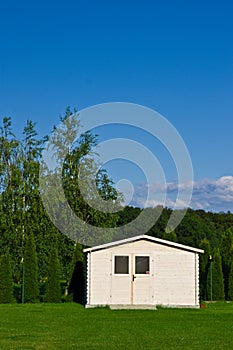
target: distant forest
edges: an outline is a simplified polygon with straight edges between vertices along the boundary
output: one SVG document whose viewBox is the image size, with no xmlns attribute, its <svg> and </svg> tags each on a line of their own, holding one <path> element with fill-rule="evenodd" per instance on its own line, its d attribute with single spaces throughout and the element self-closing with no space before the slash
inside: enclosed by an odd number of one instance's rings
<svg viewBox="0 0 233 350">
<path fill-rule="evenodd" d="M 41 156 L 47 137 L 39 139 L 33 121 L 27 121 L 20 139 L 14 135 L 11 118 L 4 117 L 0 131 L 0 262 L 0 302 L 11 302 L 12 298 L 7 298 L 13 284 L 14 299 L 20 302 L 25 296 L 25 302 L 44 301 L 58 301 L 64 298 L 82 302 L 83 292 L 83 271 L 85 263 L 81 245 L 60 232 L 53 224 L 45 211 L 39 191 L 39 172 Z M 217 213 L 188 209 L 184 218 L 177 228 L 171 233 L 164 231 L 173 209 L 163 208 L 161 216 L 147 234 L 156 237 L 174 241 L 182 244 L 205 249 L 205 254 L 200 256 L 200 296 L 202 300 L 219 300 L 224 299 L 233 300 L 233 213 Z M 142 209 L 128 206 L 115 213 L 102 213 L 86 204 L 81 195 L 78 182 L 79 178 L 79 166 L 84 164 L 86 177 L 96 169 L 96 163 L 90 158 L 86 162 L 85 157 L 97 143 L 97 136 L 87 132 L 81 136 L 72 149 L 67 153 L 63 167 L 63 186 L 66 197 L 72 209 L 83 221 L 94 226 L 107 227 L 116 227 L 125 225 L 135 219 L 140 213 Z M 120 202 L 112 181 L 104 170 L 100 170 L 96 182 L 99 193 L 103 199 L 112 199 Z M 64 116 L 59 118 L 63 123 L 67 133 L 72 133 L 78 126 L 76 117 L 68 107 Z M 57 275 L 60 291 L 55 297 L 49 289 L 54 282 L 53 270 Z M 4 277 L 8 282 L 10 275 L 9 292 L 5 291 Z M 146 208 L 151 217 L 156 208 Z M 105 241 L 111 241 L 112 237 L 108 236 Z M 25 288 L 22 297 L 22 282 Z M 33 284 L 34 277 L 34 291 L 30 290 Z M 60 142 L 65 142 L 60 134 Z M 212 281 L 212 286 L 210 291 L 210 277 Z M 62 216 L 62 205 L 60 211 Z M 210 265 L 212 270 L 210 275 Z"/>
</svg>

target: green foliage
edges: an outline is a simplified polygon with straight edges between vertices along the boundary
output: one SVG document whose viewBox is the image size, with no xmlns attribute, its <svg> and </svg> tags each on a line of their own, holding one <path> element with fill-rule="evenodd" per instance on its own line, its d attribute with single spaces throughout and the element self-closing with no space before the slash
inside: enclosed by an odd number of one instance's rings
<svg viewBox="0 0 233 350">
<path fill-rule="evenodd" d="M 229 282 L 228 287 L 228 299 L 232 301 L 233 301 L 233 258 L 232 261 L 229 275 L 228 284 Z"/>
<path fill-rule="evenodd" d="M 40 284 L 44 283 L 46 279 L 49 253 L 53 244 L 51 237 L 55 237 L 58 245 L 61 268 L 62 279 L 68 281 L 70 277 L 70 272 L 74 247 L 74 242 L 65 235 L 61 234 L 51 221 L 44 208 L 39 191 L 39 168 L 43 170 L 44 166 L 41 162 L 41 153 L 44 147 L 47 137 L 38 138 L 34 123 L 28 120 L 23 130 L 22 139 L 17 139 L 12 130 L 11 118 L 3 118 L 3 122 L 0 128 L 0 228 L 1 232 L 0 241 L 0 252 L 8 248 L 12 255 L 13 277 L 16 284 L 21 283 L 21 261 L 23 254 L 23 237 L 33 233 L 35 239 L 38 262 L 38 276 Z M 60 118 L 64 125 L 64 133 L 55 133 L 55 146 L 65 145 L 57 149 L 59 159 L 64 160 L 62 165 L 63 186 L 68 201 L 73 210 L 84 222 L 105 227 L 114 227 L 118 219 L 118 214 L 101 213 L 88 206 L 82 198 L 78 184 L 79 167 L 82 162 L 87 175 L 96 171 L 96 165 L 92 157 L 92 150 L 97 142 L 96 136 L 88 132 L 82 135 L 67 154 L 67 147 L 77 134 L 77 128 L 79 128 L 79 122 L 76 116 L 72 117 L 73 113 L 68 107 L 64 116 Z M 116 199 L 117 194 L 112 182 L 108 177 L 105 171 L 101 169 L 97 178 L 97 186 L 103 199 Z M 63 203 L 60 203 L 57 214 L 64 223 L 64 232 L 66 232 L 67 223 L 64 218 Z M 111 237 L 104 237 L 104 239 L 111 239 Z M 62 157 L 66 154 L 65 161 Z M 84 158 L 88 154 L 88 159 Z"/>
<path fill-rule="evenodd" d="M 200 243 L 203 239 L 207 239 L 210 243 L 211 249 L 219 247 L 221 236 L 225 230 L 233 226 L 233 214 L 229 213 L 218 213 L 206 212 L 202 210 L 196 210 L 188 209 L 182 221 L 176 229 L 177 242 L 183 244 L 195 247 L 198 247 Z M 146 233 L 154 237 L 163 238 L 165 229 L 172 212 L 171 208 L 163 208 L 162 214 L 151 229 Z M 121 226 L 126 224 L 137 218 L 142 211 L 142 209 L 127 206 L 119 212 L 119 219 L 117 225 Z M 156 216 L 156 208 L 149 208 L 151 213 L 148 212 L 148 219 L 151 221 L 150 214 L 154 215 L 154 219 Z M 134 235 L 138 234 L 134 231 Z"/>
<path fill-rule="evenodd" d="M 204 221 L 202 217 L 201 217 L 194 211 L 189 209 L 186 214 L 182 221 L 176 229 L 177 239 L 178 237 L 178 242 L 183 244 L 188 245 L 195 247 L 198 247 L 201 241 L 206 238 L 211 242 L 211 241 L 214 237 L 214 229 L 211 228 L 211 224 Z"/>
<path fill-rule="evenodd" d="M 57 249 L 53 246 L 49 255 L 48 270 L 46 288 L 46 292 L 44 300 L 46 302 L 50 302 L 57 303 L 61 302 L 61 296 L 60 275 L 60 264 L 59 262 Z"/>
<path fill-rule="evenodd" d="M 233 257 L 233 233 L 232 229 L 229 228 L 222 234 L 220 244 L 220 251 L 222 259 L 222 264 L 224 280 L 225 292 L 225 297 L 227 300 L 228 296 L 229 282 L 229 277 L 231 265 Z"/>
<path fill-rule="evenodd" d="M 78 241 L 75 245 L 74 253 L 73 258 L 73 262 L 72 260 L 73 265 L 78 261 L 84 262 L 84 258 L 83 247 Z"/>
<path fill-rule="evenodd" d="M 13 281 L 12 277 L 11 258 L 9 252 L 4 253 L 0 258 L 0 304 L 3 303 L 11 303 L 14 301 L 13 294 Z"/>
<path fill-rule="evenodd" d="M 165 231 L 162 237 L 164 240 L 173 241 L 173 242 L 177 242 L 177 237 L 175 232 L 174 230 L 169 232 L 167 231 Z"/>
<path fill-rule="evenodd" d="M 25 302 L 34 302 L 38 301 L 39 290 L 38 285 L 38 264 L 36 251 L 36 247 L 34 238 L 32 234 L 31 234 L 27 237 L 26 242 L 24 255 L 25 277 Z"/>
<path fill-rule="evenodd" d="M 67 108 L 65 117 L 61 118 L 62 123 L 59 128 L 55 128 L 54 132 L 49 139 L 48 148 L 52 150 L 57 160 L 56 164 L 52 170 L 48 170 L 45 166 L 42 178 L 47 190 L 44 194 L 45 201 L 56 203 L 53 207 L 53 217 L 57 227 L 75 241 L 80 241 L 88 243 L 88 239 L 93 244 L 99 244 L 112 239 L 112 234 L 107 234 L 91 236 L 86 224 L 99 227 L 115 227 L 118 219 L 118 214 L 101 210 L 101 205 L 110 206 L 119 203 L 117 192 L 114 188 L 111 180 L 103 169 L 99 170 L 99 166 L 93 152 L 93 149 L 97 142 L 96 135 L 92 135 L 89 131 L 84 133 L 76 140 L 78 134 L 80 134 L 80 127 L 77 112 L 72 115 L 71 110 Z M 72 208 L 74 214 L 74 221 L 69 209 Z M 79 222 L 76 218 L 76 215 L 80 218 Z M 68 201 L 69 207 L 67 205 Z"/>
<path fill-rule="evenodd" d="M 210 242 L 206 239 L 203 239 L 200 244 L 199 247 L 200 249 L 204 250 L 204 254 L 200 254 L 199 259 L 200 264 L 199 265 L 199 273 L 200 291 L 200 299 L 202 300 L 206 300 L 208 299 L 207 292 L 207 278 L 209 267 L 210 246 Z"/>
<path fill-rule="evenodd" d="M 222 268 L 222 263 L 221 256 L 218 248 L 214 252 L 213 256 L 212 269 L 212 299 L 216 301 L 220 300 L 224 300 L 224 282 Z M 208 277 L 208 296 L 210 296 L 210 273 L 211 273 L 209 268 Z"/>
<path fill-rule="evenodd" d="M 84 292 L 85 288 L 84 267 L 84 260 L 83 247 L 81 244 L 77 243 L 75 246 L 74 254 L 73 259 L 73 269 L 71 278 L 68 290 L 69 295 L 72 295 L 73 299 L 73 301 L 82 304 L 84 304 Z"/>
</svg>

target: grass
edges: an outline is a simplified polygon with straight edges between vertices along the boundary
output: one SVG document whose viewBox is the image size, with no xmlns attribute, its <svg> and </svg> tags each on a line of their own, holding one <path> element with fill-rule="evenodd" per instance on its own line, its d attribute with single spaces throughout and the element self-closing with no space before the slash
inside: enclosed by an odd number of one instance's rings
<svg viewBox="0 0 233 350">
<path fill-rule="evenodd" d="M 166 309 L 160 308 L 156 311 L 144 310 L 128 310 L 90 309 L 85 309 L 79 305 L 71 303 L 53 304 L 0 305 L 0 349 L 25 349 L 89 349 L 106 349 L 110 350 L 115 349 L 189 349 L 233 349 L 233 303 L 219 303 L 207 304 L 205 309 Z"/>
</svg>

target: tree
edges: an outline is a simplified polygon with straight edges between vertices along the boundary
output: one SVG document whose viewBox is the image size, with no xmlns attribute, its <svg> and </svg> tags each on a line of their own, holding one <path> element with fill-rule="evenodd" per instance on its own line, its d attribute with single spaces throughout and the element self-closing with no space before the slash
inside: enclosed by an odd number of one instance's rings
<svg viewBox="0 0 233 350">
<path fill-rule="evenodd" d="M 61 301 L 61 296 L 60 275 L 60 264 L 59 262 L 57 249 L 54 246 L 51 250 L 49 257 L 47 280 L 46 287 L 45 302 L 58 303 Z"/>
<path fill-rule="evenodd" d="M 205 238 L 209 239 L 212 233 L 210 226 L 204 222 L 203 221 L 195 212 L 194 210 L 188 209 L 183 219 L 179 225 L 176 229 L 176 233 L 178 240 L 179 243 L 192 246 L 195 247 L 199 246 L 201 240 Z"/>
<path fill-rule="evenodd" d="M 4 227 L 1 227 L 1 236 L 5 240 L 5 244 L 11 253 L 11 257 L 13 261 L 14 273 L 15 277 L 17 275 L 19 282 L 20 274 L 21 246 L 21 219 L 20 221 L 21 214 L 20 209 L 21 197 L 18 190 L 20 186 L 19 183 L 19 179 L 22 178 L 22 174 L 18 168 L 19 143 L 16 139 L 14 134 L 12 131 L 12 125 L 11 118 L 7 117 L 4 117 L 0 131 L 0 146 L 1 150 L 0 155 L 0 192 L 1 206 L 4 219 Z"/>
<path fill-rule="evenodd" d="M 222 235 L 220 243 L 220 251 L 222 259 L 222 266 L 224 279 L 225 295 L 226 300 L 228 297 L 228 291 L 229 277 L 232 260 L 233 252 L 233 233 L 232 229 L 228 228 Z"/>
<path fill-rule="evenodd" d="M 38 277 L 40 285 L 44 285 L 47 278 L 49 253 L 53 247 L 53 238 L 56 237 L 62 279 L 70 280 L 71 265 L 75 266 L 73 257 L 74 249 L 74 243 L 66 230 L 68 226 L 64 218 L 64 201 L 59 201 L 56 213 L 59 220 L 64 224 L 61 231 L 54 225 L 44 207 L 39 190 L 39 169 L 41 165 L 41 152 L 45 144 L 45 138 L 38 138 L 34 121 L 27 121 L 22 133 L 22 137 L 16 137 L 13 132 L 11 118 L 5 117 L 2 121 L 0 129 L 0 253 L 9 250 L 12 262 L 13 281 L 18 284 L 22 281 L 21 262 L 27 237 L 32 234 L 35 240 L 38 262 Z M 119 213 L 107 212 L 102 211 L 91 205 L 98 203 L 101 198 L 106 202 L 110 199 L 118 203 L 120 198 L 111 180 L 104 169 L 99 170 L 98 157 L 94 157 L 94 150 L 97 143 L 97 136 L 88 131 L 83 134 L 69 147 L 77 135 L 77 129 L 81 126 L 77 116 L 68 107 L 64 117 L 59 118 L 65 128 L 54 135 L 58 138 L 54 142 L 55 150 L 57 145 L 58 157 L 62 162 L 60 166 L 62 177 L 62 184 L 61 188 L 74 214 L 75 219 L 79 217 L 84 224 L 79 230 L 71 230 L 72 238 L 88 245 L 84 238 L 88 240 L 89 236 L 84 229 L 86 224 L 102 229 L 110 227 L 123 226 L 115 233 L 94 233 L 90 244 L 98 244 L 112 240 L 125 238 L 129 230 L 124 230 L 125 224 L 130 224 L 141 212 L 146 212 L 146 219 L 153 223 L 157 213 L 157 208 L 149 208 L 143 209 L 130 207 L 122 208 Z M 232 252 L 233 213 L 208 213 L 202 210 L 196 211 L 189 209 L 184 219 L 176 229 L 176 234 L 180 243 L 192 246 L 199 246 L 201 240 L 205 238 L 209 240 L 211 248 L 220 247 L 222 259 L 226 296 L 230 299 L 230 271 Z M 163 208 L 163 212 L 153 227 L 149 230 L 148 234 L 155 237 L 170 239 L 164 236 L 164 231 L 172 211 L 168 208 Z M 200 285 L 204 286 L 206 261 L 200 264 Z M 140 234 L 144 230 L 145 222 L 141 222 L 136 228 L 132 225 L 132 235 Z M 97 192 L 92 190 L 91 184 L 97 188 Z M 206 259 L 202 254 L 199 260 Z M 82 191 L 86 192 L 86 197 L 82 195 Z M 51 194 L 56 197 L 56 192 Z M 55 175 L 55 183 L 57 179 Z"/>
<path fill-rule="evenodd" d="M 34 121 L 28 120 L 23 130 L 22 137 L 16 138 L 13 132 L 11 118 L 4 117 L 0 129 L 0 228 L 1 232 L 0 239 L 0 247 L 1 251 L 7 247 L 11 253 L 14 282 L 18 283 L 22 280 L 21 269 L 21 262 L 23 255 L 26 238 L 29 234 L 33 234 L 36 243 L 38 262 L 38 277 L 41 284 L 45 282 L 47 271 L 49 253 L 52 243 L 51 237 L 55 237 L 58 243 L 61 268 L 61 272 L 67 281 L 73 254 L 74 244 L 66 230 L 68 226 L 65 220 L 70 218 L 64 215 L 64 203 L 58 200 L 57 217 L 63 224 L 64 230 L 59 230 L 52 222 L 44 207 L 39 189 L 39 171 L 42 167 L 41 156 L 47 137 L 38 139 Z M 78 184 L 79 168 L 81 162 L 84 166 L 87 175 L 96 171 L 97 166 L 93 158 L 92 150 L 96 143 L 96 136 L 88 132 L 82 134 L 71 149 L 67 146 L 74 140 L 79 122 L 78 118 L 72 117 L 72 111 L 68 108 L 64 117 L 59 118 L 64 125 L 64 132 L 56 133 L 57 150 L 62 153 L 56 155 L 63 161 L 61 165 L 62 173 L 62 188 L 71 207 L 75 212 L 74 217 L 79 216 L 84 224 L 89 222 L 92 226 L 115 227 L 118 219 L 118 214 L 104 213 L 89 206 L 82 197 Z M 96 180 L 100 194 L 105 199 L 110 197 L 115 199 L 116 193 L 113 184 L 104 171 L 100 171 Z M 75 230 L 70 230 L 75 236 L 84 237 Z M 100 237 L 95 237 L 97 241 Z"/>
<path fill-rule="evenodd" d="M 228 283 L 229 281 L 228 288 L 228 299 L 232 301 L 233 301 L 233 258 L 232 261 L 230 270 L 229 277 Z"/>
<path fill-rule="evenodd" d="M 224 290 L 224 282 L 222 269 L 222 265 L 221 256 L 218 248 L 214 252 L 213 256 L 212 269 L 212 299 L 215 300 L 223 300 L 225 299 Z M 210 287 L 211 289 L 210 282 L 211 278 L 210 274 L 211 272 L 209 268 L 208 275 L 208 291 L 209 301 L 210 299 Z"/>
<path fill-rule="evenodd" d="M 73 269 L 71 278 L 68 290 L 68 294 L 73 296 L 73 301 L 82 304 L 84 304 L 84 286 L 85 282 L 84 273 L 84 261 L 83 246 L 79 243 L 77 242 L 75 246 L 74 254 L 73 259 Z"/>
<path fill-rule="evenodd" d="M 14 301 L 13 294 L 13 281 L 12 277 L 11 258 L 9 252 L 4 253 L 0 258 L 0 303 L 10 303 Z"/>
<path fill-rule="evenodd" d="M 12 123 L 11 118 L 7 117 L 5 117 L 4 116 L 2 125 L 0 128 L 0 146 L 1 150 L 0 157 L 0 192 L 7 188 L 11 188 L 12 184 L 12 168 L 14 164 L 17 157 L 17 154 L 18 142 L 15 138 L 15 136 L 13 132 L 12 131 Z"/>
<path fill-rule="evenodd" d="M 25 302 L 34 302 L 38 301 L 39 292 L 38 283 L 38 264 L 36 251 L 36 247 L 34 238 L 32 234 L 30 234 L 26 240 L 25 250 L 24 255 L 25 277 Z"/>
<path fill-rule="evenodd" d="M 80 241 L 86 244 L 99 244 L 107 241 L 111 241 L 113 237 L 113 232 L 102 230 L 102 228 L 115 228 L 119 215 L 110 209 L 120 208 L 120 200 L 111 180 L 103 169 L 99 169 L 99 165 L 93 150 L 97 143 L 97 138 L 90 131 L 80 134 L 80 124 L 77 113 L 72 114 L 68 108 L 64 117 L 60 118 L 62 123 L 59 128 L 55 128 L 53 133 L 49 139 L 46 149 L 47 154 L 53 155 L 56 161 L 52 169 L 45 166 L 42 178 L 43 190 L 43 200 L 46 207 L 52 215 L 53 221 L 60 231 L 66 234 L 75 241 Z M 90 226 L 97 227 L 90 232 Z M 51 210 L 51 202 L 54 203 Z"/>
<path fill-rule="evenodd" d="M 208 299 L 207 294 L 207 278 L 209 267 L 210 246 L 210 242 L 206 239 L 203 239 L 199 245 L 200 249 L 204 250 L 204 254 L 200 254 L 199 258 L 200 260 L 199 278 L 200 284 L 200 297 L 202 300 L 206 300 Z"/>
<path fill-rule="evenodd" d="M 169 232 L 168 231 L 164 231 L 163 237 L 161 237 L 165 240 L 171 241 L 173 242 L 177 242 L 177 238 L 176 234 L 174 230 L 173 230 Z"/>
</svg>

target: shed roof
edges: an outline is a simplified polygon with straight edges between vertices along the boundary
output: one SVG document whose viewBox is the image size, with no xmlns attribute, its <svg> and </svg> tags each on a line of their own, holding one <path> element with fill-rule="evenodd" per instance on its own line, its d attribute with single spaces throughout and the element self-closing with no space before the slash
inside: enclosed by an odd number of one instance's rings
<svg viewBox="0 0 233 350">
<path fill-rule="evenodd" d="M 93 252 L 98 250 L 109 249 L 107 248 L 118 246 L 137 241 L 144 240 L 149 241 L 163 245 L 169 246 L 172 247 L 183 250 L 199 253 L 204 253 L 204 250 L 199 249 L 192 247 L 184 245 L 170 241 L 146 235 L 137 235 L 139 236 L 131 237 L 126 239 L 115 241 L 109 243 L 96 246 L 84 249 L 83 251 L 86 252 Z"/>
</svg>

